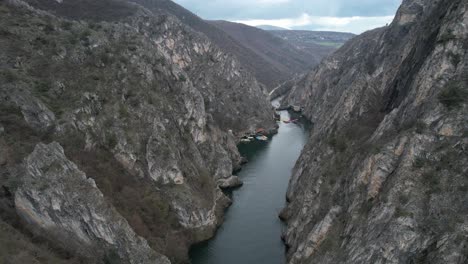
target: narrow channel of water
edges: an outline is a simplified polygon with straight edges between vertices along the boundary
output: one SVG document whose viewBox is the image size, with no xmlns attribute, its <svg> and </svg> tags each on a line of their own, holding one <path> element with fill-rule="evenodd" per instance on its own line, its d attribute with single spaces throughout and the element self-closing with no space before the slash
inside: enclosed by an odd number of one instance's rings
<svg viewBox="0 0 468 264">
<path fill-rule="evenodd" d="M 240 153 L 249 159 L 249 163 L 245 165 L 238 175 L 244 182 L 244 186 L 232 192 L 233 205 L 226 212 L 225 221 L 213 239 L 193 247 L 190 253 L 192 264 L 285 264 L 285 248 L 280 238 L 283 225 L 278 218 L 278 214 L 285 204 L 285 195 L 292 169 L 302 150 L 308 137 L 308 128 L 302 124 L 286 124 L 281 122 L 278 135 L 274 136 L 270 142 L 256 142 L 239 145 Z M 285 110 L 281 113 L 282 119 L 289 119 L 289 114 Z"/>
</svg>

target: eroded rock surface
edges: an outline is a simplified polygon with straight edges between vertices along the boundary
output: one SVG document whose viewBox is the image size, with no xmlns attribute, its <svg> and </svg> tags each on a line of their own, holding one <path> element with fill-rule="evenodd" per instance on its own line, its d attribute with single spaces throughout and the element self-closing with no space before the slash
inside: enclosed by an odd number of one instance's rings
<svg viewBox="0 0 468 264">
<path fill-rule="evenodd" d="M 119 213 L 107 213 L 98 217 L 101 224 L 124 218 L 130 227 L 123 230 L 124 234 L 111 234 L 117 240 L 138 235 L 147 241 L 152 250 L 167 256 L 175 263 L 186 262 L 188 249 L 192 244 L 210 238 L 222 221 L 223 210 L 231 203 L 217 185 L 234 180 L 232 172 L 242 162 L 236 146 L 237 139 L 245 132 L 261 127 L 267 129 L 273 125 L 273 111 L 261 86 L 232 56 L 223 52 L 202 35 L 161 10 L 147 8 L 144 2 L 109 0 L 104 1 L 74 0 L 54 1 L 11 0 L 0 3 L 0 79 L 0 122 L 4 130 L 0 138 L 1 187 L 8 191 L 4 196 L 0 195 L 2 211 L 12 226 L 19 226 L 13 212 L 11 195 L 18 191 L 16 207 L 38 210 L 30 230 L 44 221 L 49 226 L 63 226 L 71 235 L 96 244 L 96 239 L 112 245 L 120 256 L 133 263 L 139 263 L 139 259 L 127 253 L 136 242 L 116 246 L 106 237 L 101 237 L 101 230 L 88 234 L 75 224 L 86 221 L 79 217 L 86 208 L 78 207 L 74 213 L 71 197 L 56 195 L 53 204 L 68 204 L 66 218 L 52 217 L 48 199 L 17 188 L 23 184 L 19 171 L 26 156 L 32 165 L 35 155 L 30 156 L 43 143 L 58 142 L 63 147 L 66 157 L 96 183 L 96 188 L 85 187 L 97 197 L 100 190 L 108 207 Z M 42 181 L 44 189 L 52 192 L 55 187 L 80 189 L 81 182 L 64 176 L 59 183 Z M 66 250 L 82 252 L 78 245 L 74 243 Z M 59 240 L 46 237 L 53 246 Z"/>
<path fill-rule="evenodd" d="M 25 222 L 33 228 L 38 233 L 51 237 L 77 249 L 80 254 L 88 255 L 89 250 L 97 255 L 102 255 L 102 259 L 108 259 L 113 254 L 113 263 L 157 263 L 166 264 L 170 263 L 167 258 L 157 254 L 150 248 L 146 240 L 136 235 L 125 219 L 106 201 L 104 196 L 97 187 L 93 179 L 88 178 L 75 164 L 66 158 L 63 148 L 57 143 L 46 145 L 40 143 L 26 159 L 24 164 L 25 170 L 22 176 L 22 184 L 15 193 L 15 204 L 17 212 Z"/>
<path fill-rule="evenodd" d="M 280 215 L 289 223 L 284 238 L 289 247 L 288 255 L 289 263 L 464 263 L 468 260 L 468 213 L 466 205 L 468 201 L 467 154 L 468 118 L 467 112 L 468 40 L 468 5 L 466 1 L 427 1 L 405 0 L 391 25 L 362 34 L 349 42 L 312 72 L 290 84 L 294 90 L 289 96 L 288 103 L 304 106 L 304 113 L 314 124 L 311 138 L 295 167 L 287 195 L 289 203 Z"/>
</svg>

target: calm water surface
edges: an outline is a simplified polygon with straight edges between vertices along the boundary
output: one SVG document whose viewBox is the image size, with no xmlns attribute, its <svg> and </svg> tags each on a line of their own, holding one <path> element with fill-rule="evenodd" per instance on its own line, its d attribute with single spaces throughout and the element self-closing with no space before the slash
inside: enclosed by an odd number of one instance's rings
<svg viewBox="0 0 468 264">
<path fill-rule="evenodd" d="M 241 145 L 239 149 L 242 155 L 246 156 L 250 162 L 237 174 L 244 181 L 244 186 L 232 193 L 233 204 L 228 210 L 225 216 L 225 221 L 213 239 L 193 247 L 190 253 L 192 264 L 285 264 L 285 248 L 280 238 L 283 225 L 278 218 L 278 214 L 285 204 L 285 195 L 292 169 L 308 137 L 308 129 L 303 124 L 286 124 L 282 122 L 278 134 L 269 142 L 255 142 Z M 289 119 L 288 112 L 281 112 L 282 119 Z"/>
</svg>

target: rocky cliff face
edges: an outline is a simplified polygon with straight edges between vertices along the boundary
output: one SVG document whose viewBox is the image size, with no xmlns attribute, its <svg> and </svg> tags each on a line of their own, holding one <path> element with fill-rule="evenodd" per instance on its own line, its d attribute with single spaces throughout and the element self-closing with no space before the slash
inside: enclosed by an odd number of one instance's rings
<svg viewBox="0 0 468 264">
<path fill-rule="evenodd" d="M 21 245 L 1 252 L 3 256 L 24 261 L 24 256 L 30 256 L 29 262 L 52 263 L 50 259 L 81 263 L 170 263 L 165 254 L 174 264 L 186 261 L 188 247 L 193 243 L 209 238 L 221 222 L 223 210 L 230 202 L 217 186 L 235 182 L 231 172 L 241 163 L 235 140 L 242 132 L 272 125 L 271 107 L 257 81 L 242 69 L 237 60 L 221 51 L 206 38 L 183 24 L 176 18 L 157 10 L 150 10 L 136 3 L 116 0 L 96 1 L 9 0 L 0 4 L 0 79 L 0 162 L 1 190 L 0 194 L 1 224 L 9 227 L 6 235 L 21 237 Z M 37 248 L 38 240 L 50 243 L 50 249 Z"/>
<path fill-rule="evenodd" d="M 466 205 L 468 201 L 468 117 L 467 113 L 468 81 L 468 2 L 460 0 L 443 1 L 433 0 L 429 1 L 405 0 L 399 10 L 393 23 L 387 27 L 373 30 L 351 40 L 308 75 L 292 84 L 293 91 L 288 97 L 289 102 L 303 105 L 305 114 L 314 124 L 310 140 L 295 167 L 287 195 L 289 203 L 281 215 L 289 223 L 284 238 L 289 247 L 288 258 L 290 264 L 309 263 L 466 263 L 468 259 L 468 211 Z"/>
<path fill-rule="evenodd" d="M 313 67 L 319 64 L 323 58 L 335 51 L 337 47 L 324 46 L 314 43 L 309 45 L 309 49 L 300 46 L 290 39 L 286 39 L 279 36 L 273 31 L 267 31 L 254 27 L 249 26 L 242 24 L 220 20 L 218 21 L 206 21 L 210 24 L 224 31 L 231 37 L 253 52 L 258 55 L 274 68 L 272 69 L 267 68 L 269 74 L 265 76 L 257 75 L 259 80 L 268 79 L 264 82 L 267 86 L 268 90 L 271 90 L 280 84 L 278 81 L 284 82 L 296 75 L 310 71 Z M 257 72 L 259 68 L 265 68 L 264 62 L 256 62 L 254 58 L 250 58 L 249 62 L 251 61 L 256 63 L 255 68 Z"/>
<path fill-rule="evenodd" d="M 292 71 L 286 71 L 282 63 L 278 66 L 278 61 L 275 61 L 275 54 L 270 54 L 266 56 L 257 50 L 252 49 L 237 39 L 232 37 L 221 29 L 213 25 L 194 14 L 188 10 L 170 0 L 130 0 L 140 4 L 153 11 L 163 10 L 171 14 L 196 31 L 201 32 L 209 38 L 210 40 L 224 51 L 234 55 L 242 64 L 242 67 L 244 67 L 255 76 L 257 80 L 263 84 L 268 88 L 272 88 L 286 80 L 290 77 Z M 302 64 L 301 72 L 305 71 L 304 64 Z M 293 63 L 297 65 L 298 61 Z M 285 60 L 290 61 L 290 59 Z"/>
</svg>

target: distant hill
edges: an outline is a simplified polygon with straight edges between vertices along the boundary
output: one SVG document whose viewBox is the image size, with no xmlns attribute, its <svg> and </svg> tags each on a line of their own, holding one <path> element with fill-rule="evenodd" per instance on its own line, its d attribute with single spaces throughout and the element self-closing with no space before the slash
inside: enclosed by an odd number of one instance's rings
<svg viewBox="0 0 468 264">
<path fill-rule="evenodd" d="M 279 77 L 269 74 L 260 78 L 274 78 L 285 81 L 291 78 L 294 74 L 301 73 L 311 68 L 319 63 L 323 57 L 334 50 L 333 48 L 325 47 L 316 44 L 316 52 L 314 51 L 301 49 L 287 41 L 272 34 L 268 31 L 238 23 L 223 21 L 206 21 L 210 24 L 222 30 L 245 47 L 250 50 L 274 67 L 275 71 L 280 73 Z M 252 63 L 253 58 L 249 58 L 249 63 Z M 263 67 L 263 65 L 258 66 Z"/>
<path fill-rule="evenodd" d="M 272 35 L 270 31 L 266 31 L 241 24 L 222 21 L 205 21 L 185 8 L 169 0 L 129 0 L 140 4 L 151 10 L 155 10 L 159 9 L 174 15 L 186 25 L 201 33 L 205 34 L 209 39 L 223 50 L 236 56 L 243 66 L 255 76 L 257 80 L 263 84 L 270 90 L 299 73 L 303 73 L 319 63 L 323 57 L 334 51 L 335 47 L 326 47 L 319 45 L 309 45 L 308 49 L 298 48 L 296 44 L 288 42 Z"/>
<path fill-rule="evenodd" d="M 273 30 L 269 32 L 291 43 L 297 47 L 303 49 L 307 50 L 310 52 L 314 52 L 317 44 L 330 47 L 337 48 L 341 46 L 350 39 L 354 37 L 355 35 L 351 33 L 332 32 L 326 31 L 318 31 L 296 30 Z"/>
<path fill-rule="evenodd" d="M 278 27 L 270 25 L 260 25 L 255 27 L 265 30 L 288 30 L 288 29 L 280 27 Z"/>
<path fill-rule="evenodd" d="M 243 66 L 255 76 L 257 80 L 269 88 L 274 87 L 290 77 L 289 72 L 284 72 L 265 58 L 250 49 L 245 47 L 244 45 L 216 26 L 209 23 L 178 4 L 168 0 L 129 0 L 140 4 L 151 10 L 162 10 L 175 16 L 185 24 L 195 30 L 204 34 L 214 43 L 222 49 L 236 56 Z M 302 71 L 306 70 L 305 67 Z"/>
</svg>

